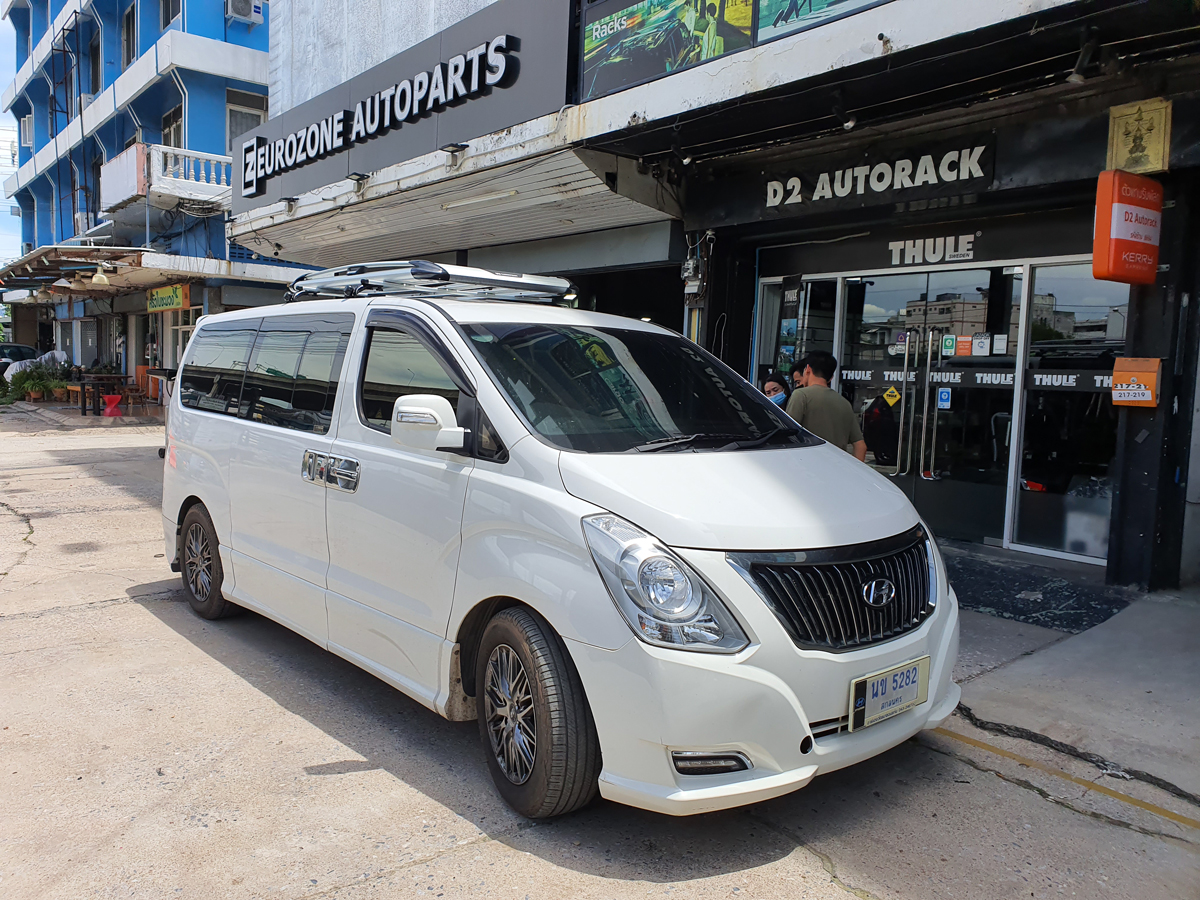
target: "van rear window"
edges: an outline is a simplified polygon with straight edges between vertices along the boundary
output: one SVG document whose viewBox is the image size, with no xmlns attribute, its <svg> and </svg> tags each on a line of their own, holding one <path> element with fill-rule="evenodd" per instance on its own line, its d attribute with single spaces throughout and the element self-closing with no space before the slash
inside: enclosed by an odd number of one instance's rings
<svg viewBox="0 0 1200 900">
<path fill-rule="evenodd" d="M 261 319 L 243 319 L 224 323 L 215 322 L 201 327 L 194 335 L 189 346 L 188 356 L 178 380 L 181 404 L 187 407 L 236 416 L 238 412 L 243 382 L 252 347 Z"/>
</svg>

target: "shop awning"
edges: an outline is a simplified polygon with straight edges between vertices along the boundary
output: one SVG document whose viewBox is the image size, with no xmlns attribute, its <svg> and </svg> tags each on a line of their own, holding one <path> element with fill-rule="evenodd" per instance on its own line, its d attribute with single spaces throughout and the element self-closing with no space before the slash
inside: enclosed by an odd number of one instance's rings
<svg viewBox="0 0 1200 900">
<path fill-rule="evenodd" d="M 0 269 L 0 288 L 6 295 L 14 291 L 29 291 L 31 295 L 23 300 L 6 296 L 6 302 L 53 303 L 73 299 L 103 299 L 173 284 L 215 279 L 246 283 L 286 284 L 303 274 L 307 269 L 157 253 L 143 249 L 100 246 L 52 245 L 41 247 Z"/>
<path fill-rule="evenodd" d="M 231 238 L 265 255 L 279 250 L 282 257 L 324 267 L 381 259 L 407 259 L 463 249 L 522 242 L 673 219 L 668 212 L 616 192 L 617 179 L 641 178 L 633 170 L 634 162 L 606 154 L 567 150 L 443 179 L 369 200 L 342 204 L 321 213 L 299 217 L 267 214 L 242 217 L 231 226 Z M 659 205 L 669 206 L 669 198 L 663 197 Z"/>
</svg>

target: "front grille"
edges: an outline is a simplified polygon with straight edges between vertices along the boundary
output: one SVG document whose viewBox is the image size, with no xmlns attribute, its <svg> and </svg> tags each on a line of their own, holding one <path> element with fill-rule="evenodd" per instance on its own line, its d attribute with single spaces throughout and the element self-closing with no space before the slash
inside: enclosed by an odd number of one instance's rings
<svg viewBox="0 0 1200 900">
<path fill-rule="evenodd" d="M 920 526 L 893 538 L 864 544 L 813 551 L 790 553 L 728 554 L 729 561 L 756 589 L 798 646 L 837 651 L 853 650 L 898 637 L 920 626 L 932 611 L 927 536 Z M 878 579 L 887 579 L 895 587 L 892 599 L 882 607 L 870 607 L 864 598 L 864 586 Z"/>
</svg>

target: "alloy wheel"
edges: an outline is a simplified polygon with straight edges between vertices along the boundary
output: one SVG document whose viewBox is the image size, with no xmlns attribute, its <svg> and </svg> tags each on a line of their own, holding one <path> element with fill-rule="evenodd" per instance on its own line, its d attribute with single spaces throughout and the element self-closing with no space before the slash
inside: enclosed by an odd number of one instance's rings
<svg viewBox="0 0 1200 900">
<path fill-rule="evenodd" d="M 492 751 L 500 767 L 510 782 L 517 785 L 525 783 L 532 773 L 536 750 L 536 733 L 532 692 L 527 674 L 516 652 L 506 644 L 499 644 L 493 650 L 488 661 L 484 694 L 485 713 Z"/>
<path fill-rule="evenodd" d="M 200 523 L 193 523 L 187 531 L 184 544 L 184 570 L 187 581 L 196 599 L 201 602 L 208 601 L 213 579 L 213 563 L 210 543 L 203 527 Z"/>
</svg>

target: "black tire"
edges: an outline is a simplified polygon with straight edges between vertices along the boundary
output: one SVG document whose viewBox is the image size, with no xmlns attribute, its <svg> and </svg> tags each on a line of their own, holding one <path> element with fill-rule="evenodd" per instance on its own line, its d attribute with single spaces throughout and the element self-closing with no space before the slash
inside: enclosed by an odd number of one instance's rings
<svg viewBox="0 0 1200 900">
<path fill-rule="evenodd" d="M 485 629 L 476 662 L 476 691 L 481 739 L 493 779 L 504 800 L 518 813 L 534 819 L 563 815 L 587 805 L 597 795 L 601 755 L 594 722 L 579 676 L 560 637 L 542 617 L 528 608 L 514 607 L 503 610 L 490 620 Z M 502 677 L 514 658 L 521 665 L 505 698 Z M 521 672 L 526 676 L 528 704 L 522 703 Z M 531 755 L 528 727 L 531 722 L 533 727 Z M 511 708 L 516 710 L 516 716 L 504 714 Z"/>
<path fill-rule="evenodd" d="M 210 516 L 201 504 L 190 507 L 182 522 L 179 554 L 180 570 L 186 596 L 194 612 L 207 619 L 217 619 L 235 614 L 241 610 L 222 596 L 223 572 L 218 543 Z"/>
</svg>

